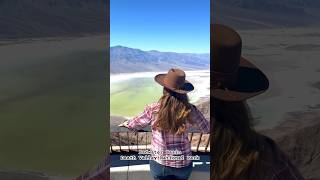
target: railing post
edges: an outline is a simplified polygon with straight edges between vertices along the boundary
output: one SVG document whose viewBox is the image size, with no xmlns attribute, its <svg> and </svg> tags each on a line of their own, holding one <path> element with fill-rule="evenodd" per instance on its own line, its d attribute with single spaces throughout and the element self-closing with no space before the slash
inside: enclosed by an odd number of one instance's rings
<svg viewBox="0 0 320 180">
<path fill-rule="evenodd" d="M 202 136 L 204 134 L 200 133 L 200 137 L 197 145 L 196 152 L 200 151 L 199 150 L 199 147 L 201 142 Z"/>
<path fill-rule="evenodd" d="M 121 141 L 120 132 L 118 132 L 119 143 L 119 147 L 120 153 L 122 151 L 121 146 Z"/>
</svg>

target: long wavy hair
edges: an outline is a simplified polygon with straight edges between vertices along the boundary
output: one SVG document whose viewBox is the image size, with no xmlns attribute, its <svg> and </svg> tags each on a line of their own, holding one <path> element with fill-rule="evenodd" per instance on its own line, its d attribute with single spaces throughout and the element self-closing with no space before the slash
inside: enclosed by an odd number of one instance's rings
<svg viewBox="0 0 320 180">
<path fill-rule="evenodd" d="M 189 117 L 191 110 L 192 106 L 189 102 L 188 96 L 185 94 L 180 94 L 170 90 L 166 88 L 164 88 L 162 97 L 159 99 L 160 107 L 158 112 L 156 113 L 157 117 L 155 123 L 153 124 L 153 128 L 158 129 L 156 130 L 168 132 L 174 134 L 181 134 L 185 132 L 186 130 L 186 124 L 191 121 Z"/>
<path fill-rule="evenodd" d="M 211 145 L 212 152 L 211 157 L 211 179 L 218 180 L 240 180 L 244 179 L 249 180 L 259 180 L 263 178 L 262 158 L 263 144 L 263 136 L 258 134 L 253 128 L 253 120 L 248 106 L 246 102 L 227 102 L 216 99 L 214 99 L 212 103 L 213 114 L 212 117 L 215 118 L 211 120 L 211 136 L 212 134 Z"/>
</svg>

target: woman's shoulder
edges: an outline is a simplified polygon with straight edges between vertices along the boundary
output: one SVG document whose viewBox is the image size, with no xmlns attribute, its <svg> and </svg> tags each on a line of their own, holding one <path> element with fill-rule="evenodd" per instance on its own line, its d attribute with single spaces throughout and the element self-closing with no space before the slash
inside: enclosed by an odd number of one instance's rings
<svg viewBox="0 0 320 180">
<path fill-rule="evenodd" d="M 158 102 L 154 102 L 149 104 L 145 107 L 145 110 L 153 111 L 157 111 L 159 109 L 160 105 L 160 103 Z"/>
<path fill-rule="evenodd" d="M 285 155 L 277 144 L 274 140 L 266 136 L 262 135 L 261 134 L 263 141 L 263 149 L 265 154 L 270 155 L 275 158 L 272 158 L 276 160 L 282 159 L 284 155 Z"/>
<path fill-rule="evenodd" d="M 272 164 L 279 163 L 282 159 L 283 154 L 284 154 L 274 140 L 266 136 L 262 135 L 261 134 L 262 146 L 262 153 L 264 158 L 263 158 L 267 165 L 268 164 Z"/>
<path fill-rule="evenodd" d="M 191 108 L 190 107 L 191 111 L 191 113 L 190 111 L 191 115 L 192 115 L 196 117 L 197 117 L 201 115 L 202 117 L 203 114 L 202 113 L 198 108 L 198 107 L 192 104 L 190 104 Z"/>
</svg>

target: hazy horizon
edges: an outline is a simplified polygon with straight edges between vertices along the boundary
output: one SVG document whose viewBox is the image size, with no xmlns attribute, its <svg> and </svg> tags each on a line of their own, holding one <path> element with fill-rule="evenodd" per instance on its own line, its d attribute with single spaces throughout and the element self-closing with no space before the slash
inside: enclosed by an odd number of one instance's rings
<svg viewBox="0 0 320 180">
<path fill-rule="evenodd" d="M 147 49 L 136 47 L 129 46 L 120 44 L 118 44 L 110 46 L 110 48 L 121 47 L 129 48 L 132 49 L 136 49 L 148 52 L 150 51 L 154 51 L 166 53 L 171 53 L 186 54 L 210 54 L 210 50 L 207 52 L 185 52 L 169 51 L 164 51 L 156 49 Z"/>
</svg>

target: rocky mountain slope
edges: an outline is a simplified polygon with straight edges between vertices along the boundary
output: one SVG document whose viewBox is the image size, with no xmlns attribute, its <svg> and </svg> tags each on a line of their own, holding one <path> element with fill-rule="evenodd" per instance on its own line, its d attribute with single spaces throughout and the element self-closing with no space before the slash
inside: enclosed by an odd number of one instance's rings
<svg viewBox="0 0 320 180">
<path fill-rule="evenodd" d="M 320 146 L 319 142 L 320 138 L 320 109 L 314 109 L 313 111 L 301 112 L 295 112 L 289 113 L 285 121 L 284 121 L 276 127 L 274 129 L 266 130 L 263 133 L 272 138 L 276 141 L 282 150 L 288 155 L 290 159 L 297 167 L 306 179 L 311 180 L 320 180 Z"/>
</svg>

